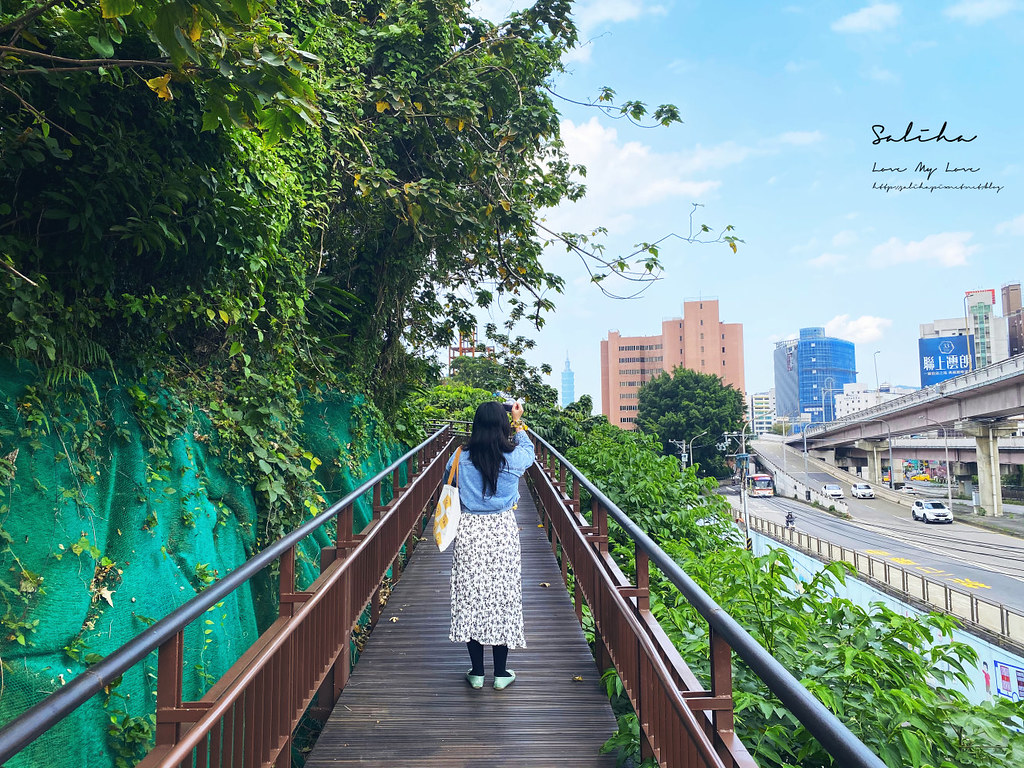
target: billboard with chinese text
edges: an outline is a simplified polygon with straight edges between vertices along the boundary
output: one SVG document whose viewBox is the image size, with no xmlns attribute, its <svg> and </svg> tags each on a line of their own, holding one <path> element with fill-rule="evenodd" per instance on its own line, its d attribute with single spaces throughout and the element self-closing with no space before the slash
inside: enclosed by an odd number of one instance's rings
<svg viewBox="0 0 1024 768">
<path fill-rule="evenodd" d="M 968 336 L 960 335 L 919 339 L 919 355 L 921 382 L 922 387 L 933 385 L 945 380 L 968 373 L 973 369 L 973 335 Z"/>
</svg>

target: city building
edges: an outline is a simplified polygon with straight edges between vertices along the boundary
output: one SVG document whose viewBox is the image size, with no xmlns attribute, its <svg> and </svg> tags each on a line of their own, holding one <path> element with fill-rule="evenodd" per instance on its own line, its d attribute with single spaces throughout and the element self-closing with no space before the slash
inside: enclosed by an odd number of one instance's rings
<svg viewBox="0 0 1024 768">
<path fill-rule="evenodd" d="M 567 353 L 565 364 L 565 368 L 562 372 L 561 377 L 561 406 L 564 408 L 575 402 L 574 383 L 574 373 L 571 369 L 570 365 L 570 361 Z"/>
<path fill-rule="evenodd" d="M 940 319 L 920 325 L 919 356 L 922 388 L 936 383 L 1009 358 L 1007 319 L 995 315 L 995 289 L 965 291 L 963 302 L 963 315 L 953 318 Z M 1004 306 L 1020 301 L 1019 285 L 1015 295 L 1007 285 L 1004 289 Z"/>
<path fill-rule="evenodd" d="M 672 371 L 679 366 L 702 373 L 718 375 L 726 384 L 744 392 L 744 375 L 742 323 L 722 323 L 719 318 L 719 303 L 717 299 L 698 299 L 684 302 L 683 316 L 662 321 L 661 335 L 651 336 L 622 336 L 617 330 L 609 331 L 608 338 L 601 342 L 601 362 L 602 412 L 612 424 L 632 430 L 638 407 L 640 387 L 655 376 Z"/>
<path fill-rule="evenodd" d="M 837 393 L 835 397 L 835 418 L 841 418 L 852 415 L 868 408 L 903 396 L 915 392 L 917 388 L 906 386 L 899 386 L 882 383 L 877 390 L 868 389 L 866 384 L 853 382 L 845 384 L 842 393 Z"/>
<path fill-rule="evenodd" d="M 1002 311 L 1007 323 L 1008 353 L 1010 357 L 1024 353 L 1024 306 L 1022 302 L 1021 283 L 1006 283 L 1001 289 Z"/>
<path fill-rule="evenodd" d="M 770 433 L 775 423 L 775 389 L 770 389 L 766 392 L 755 393 L 750 396 L 748 404 L 748 413 L 752 432 L 756 435 Z"/>
<path fill-rule="evenodd" d="M 856 381 L 855 348 L 852 342 L 825 335 L 824 327 L 801 328 L 798 338 L 777 342 L 774 354 L 776 416 L 786 419 L 791 423 L 832 421 L 835 417 L 835 398 L 845 385 Z"/>
</svg>

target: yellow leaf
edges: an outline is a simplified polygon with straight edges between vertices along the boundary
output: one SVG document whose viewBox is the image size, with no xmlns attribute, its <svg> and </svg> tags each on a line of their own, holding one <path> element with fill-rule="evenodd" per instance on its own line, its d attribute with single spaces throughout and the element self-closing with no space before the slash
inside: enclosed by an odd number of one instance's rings
<svg viewBox="0 0 1024 768">
<path fill-rule="evenodd" d="M 493 205 L 489 204 L 488 204 L 486 208 L 486 216 L 490 216 L 493 211 Z"/>
<path fill-rule="evenodd" d="M 460 119 L 459 118 L 458 125 L 458 131 L 462 131 L 464 127 L 464 120 Z"/>
<path fill-rule="evenodd" d="M 357 173 L 354 176 L 354 185 L 357 186 L 359 185 L 359 182 L 361 178 L 361 174 Z"/>
<path fill-rule="evenodd" d="M 736 253 L 737 251 L 737 247 L 735 243 L 736 242 L 730 242 L 729 244 L 733 252 Z"/>
<path fill-rule="evenodd" d="M 218 311 L 218 313 L 223 322 L 228 323 L 231 321 L 227 312 L 222 309 Z"/>
<path fill-rule="evenodd" d="M 419 111 L 423 111 L 424 108 L 422 103 L 420 102 L 413 102 L 414 107 Z"/>
<path fill-rule="evenodd" d="M 542 582 L 538 585 L 541 587 L 545 588 L 550 587 L 550 583 L 546 582 Z"/>
<path fill-rule="evenodd" d="M 194 42 L 198 41 L 202 33 L 202 26 L 200 21 L 198 18 L 194 18 L 191 26 L 188 32 L 188 36 L 191 41 Z"/>
<path fill-rule="evenodd" d="M 394 616 L 389 619 L 393 624 L 399 620 L 397 616 Z"/>
<path fill-rule="evenodd" d="M 166 75 L 149 79 L 145 81 L 148 87 L 156 93 L 160 99 L 169 101 L 173 99 L 173 95 L 169 89 L 170 73 Z"/>
<path fill-rule="evenodd" d="M 500 206 L 507 212 L 511 210 L 511 206 L 510 202 L 504 200 L 500 200 L 502 201 L 499 201 Z"/>
<path fill-rule="evenodd" d="M 390 105 L 387 101 L 377 101 L 376 104 L 376 109 L 378 113 L 382 113 L 388 109 Z"/>
<path fill-rule="evenodd" d="M 580 682 L 581 682 L 585 679 L 581 676 L 579 675 L 572 677 L 573 681 Z"/>
</svg>

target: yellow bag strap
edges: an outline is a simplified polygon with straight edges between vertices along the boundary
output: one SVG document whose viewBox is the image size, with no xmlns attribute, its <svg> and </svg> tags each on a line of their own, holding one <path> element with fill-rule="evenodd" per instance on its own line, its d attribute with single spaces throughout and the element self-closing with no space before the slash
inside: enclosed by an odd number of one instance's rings
<svg viewBox="0 0 1024 768">
<path fill-rule="evenodd" d="M 459 464 L 459 460 L 462 447 L 460 446 L 455 453 L 453 463 L 448 478 L 447 485 L 453 485 L 457 487 L 457 477 Z M 455 483 L 453 484 L 453 478 L 455 479 Z"/>
</svg>

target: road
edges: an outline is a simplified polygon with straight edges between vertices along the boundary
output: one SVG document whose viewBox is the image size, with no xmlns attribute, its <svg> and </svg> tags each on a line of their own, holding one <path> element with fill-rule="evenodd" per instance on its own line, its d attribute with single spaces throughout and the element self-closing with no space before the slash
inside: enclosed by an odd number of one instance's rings
<svg viewBox="0 0 1024 768">
<path fill-rule="evenodd" d="M 748 503 L 749 513 L 782 524 L 787 510 L 792 509 L 797 518 L 796 527 L 804 532 L 891 562 L 912 571 L 916 570 L 935 580 L 1024 612 L 1024 541 L 1018 538 L 956 522 L 951 525 L 929 525 L 912 520 L 909 509 L 881 499 L 851 499 L 850 481 L 836 479 L 826 473 L 811 471 L 804 476 L 802 453 L 789 449 L 785 460 L 790 475 L 817 488 L 824 482 L 838 482 L 843 487 L 852 520 L 844 520 L 797 501 L 781 498 L 751 498 Z M 781 445 L 759 443 L 757 447 L 782 465 Z"/>
</svg>

